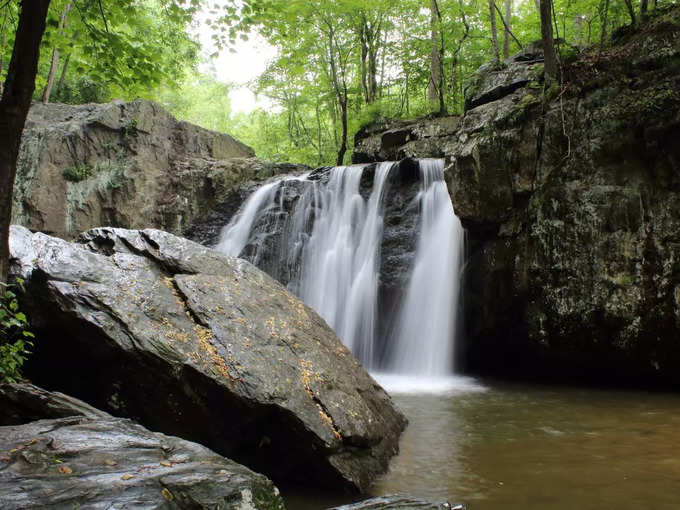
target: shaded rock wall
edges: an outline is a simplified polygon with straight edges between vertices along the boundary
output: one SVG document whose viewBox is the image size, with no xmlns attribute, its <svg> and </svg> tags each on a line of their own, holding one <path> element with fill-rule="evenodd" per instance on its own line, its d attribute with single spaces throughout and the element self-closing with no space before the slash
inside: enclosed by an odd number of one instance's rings
<svg viewBox="0 0 680 510">
<path fill-rule="evenodd" d="M 30 111 L 23 137 L 14 192 L 13 223 L 64 238 L 73 238 L 86 229 L 101 226 L 136 228 L 156 227 L 181 235 L 191 222 L 225 199 L 235 184 L 268 177 L 290 169 L 291 165 L 270 164 L 255 159 L 253 150 L 228 135 L 212 132 L 188 123 L 178 121 L 156 103 L 138 100 L 131 102 L 116 101 L 108 104 L 91 104 L 75 106 L 56 104 L 34 104 Z"/>
<path fill-rule="evenodd" d="M 355 159 L 368 161 L 409 156 L 446 158 L 446 179 L 454 207 L 468 231 L 469 258 L 465 278 L 465 359 L 469 370 L 527 376 L 595 377 L 680 383 L 680 144 L 680 10 L 663 12 L 639 31 L 622 35 L 599 57 L 594 51 L 565 66 L 565 91 L 557 98 L 557 90 L 543 90 L 540 62 L 520 54 L 501 70 L 482 69 L 468 87 L 468 110 L 464 116 L 397 124 L 385 130 L 384 125 L 365 128 L 357 137 Z"/>
</svg>

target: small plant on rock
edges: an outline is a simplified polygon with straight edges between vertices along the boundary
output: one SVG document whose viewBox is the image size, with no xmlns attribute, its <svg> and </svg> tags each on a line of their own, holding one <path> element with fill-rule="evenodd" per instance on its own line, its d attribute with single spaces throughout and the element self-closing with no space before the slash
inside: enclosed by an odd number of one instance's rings
<svg viewBox="0 0 680 510">
<path fill-rule="evenodd" d="M 7 382 L 16 382 L 21 376 L 20 371 L 30 352 L 29 350 L 33 345 L 32 340 L 34 336 L 28 329 L 28 322 L 25 314 L 19 311 L 19 305 L 16 291 L 24 292 L 23 280 L 18 279 L 12 284 L 0 284 L 0 383 Z"/>
<path fill-rule="evenodd" d="M 93 174 L 93 170 L 92 167 L 86 164 L 77 164 L 66 168 L 63 172 L 63 176 L 67 181 L 74 182 L 79 182 L 85 180 Z"/>
</svg>

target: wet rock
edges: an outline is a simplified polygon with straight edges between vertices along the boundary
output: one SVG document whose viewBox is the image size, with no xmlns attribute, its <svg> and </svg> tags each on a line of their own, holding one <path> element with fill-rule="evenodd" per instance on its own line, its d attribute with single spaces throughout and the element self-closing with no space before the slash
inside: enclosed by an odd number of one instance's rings
<svg viewBox="0 0 680 510">
<path fill-rule="evenodd" d="M 71 394 L 115 415 L 134 418 L 149 428 L 202 443 L 220 453 L 280 481 L 364 490 L 375 476 L 386 469 L 389 458 L 397 452 L 399 436 L 406 422 L 383 390 L 368 375 L 319 316 L 264 273 L 242 260 L 227 257 L 194 243 L 157 230 L 136 231 L 106 228 L 95 229 L 83 234 L 79 245 L 14 226 L 11 233 L 12 271 L 26 280 L 28 291 L 22 302 L 40 343 L 27 372 L 41 386 Z"/>
<path fill-rule="evenodd" d="M 334 508 L 328 510 L 425 510 L 450 510 L 457 507 L 447 502 L 433 502 L 420 499 L 407 495 L 396 494 L 398 495 L 391 495 L 378 497 L 355 503 Z M 464 510 L 464 506 L 459 506 L 459 510 Z"/>
<path fill-rule="evenodd" d="M 49 392 L 32 384 L 22 383 L 0 384 L 0 407 L 3 411 L 0 415 L 0 426 L 9 425 L 18 425 L 42 419 L 62 418 L 72 416 L 85 416 L 91 418 L 109 418 L 109 414 L 99 410 L 79 400 L 59 392 Z"/>
<path fill-rule="evenodd" d="M 178 121 L 159 105 L 148 101 L 137 100 L 132 102 L 115 101 L 107 104 L 68 105 L 36 103 L 31 109 L 23 136 L 14 191 L 13 223 L 65 238 L 72 238 L 87 229 L 104 225 L 132 228 L 156 227 L 179 234 L 183 233 L 192 221 L 201 217 L 226 198 L 234 186 L 250 180 L 264 179 L 281 172 L 291 171 L 291 165 L 270 164 L 255 159 L 253 150 L 228 135 L 209 131 L 188 123 Z"/>
<path fill-rule="evenodd" d="M 284 506 L 277 489 L 267 478 L 216 454 L 203 446 L 180 439 L 152 432 L 129 420 L 103 416 L 73 416 L 59 419 L 45 419 L 20 425 L 0 426 L 0 506 L 5 510 L 44 508 L 116 508 L 241 509 L 282 510 Z"/>
</svg>

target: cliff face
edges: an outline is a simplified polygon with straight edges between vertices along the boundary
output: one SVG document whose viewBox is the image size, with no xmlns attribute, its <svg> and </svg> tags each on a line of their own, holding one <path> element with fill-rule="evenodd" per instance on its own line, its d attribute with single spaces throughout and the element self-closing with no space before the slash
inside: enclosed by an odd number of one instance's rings
<svg viewBox="0 0 680 510">
<path fill-rule="evenodd" d="M 130 228 L 157 227 L 173 233 L 183 233 L 191 222 L 225 199 L 234 185 L 250 180 L 264 178 L 290 169 L 291 165 L 276 165 L 255 160 L 253 150 L 230 136 L 209 131 L 175 119 L 158 104 L 146 101 L 117 102 L 83 105 L 35 104 L 30 111 L 23 137 L 14 192 L 13 223 L 66 238 L 72 238 L 88 228 L 106 225 Z"/>
<path fill-rule="evenodd" d="M 533 46 L 510 61 L 501 71 L 483 67 L 467 87 L 467 111 L 464 116 L 369 126 L 357 135 L 355 158 L 356 162 L 408 157 L 445 157 L 446 177 L 454 208 L 467 229 L 469 259 L 465 276 L 465 359 L 470 370 L 521 375 L 621 378 L 637 381 L 659 379 L 680 384 L 680 144 L 680 9 L 661 14 L 636 33 L 621 33 L 613 46 L 601 54 L 586 53 L 564 66 L 564 90 L 543 90 L 541 53 Z"/>
</svg>

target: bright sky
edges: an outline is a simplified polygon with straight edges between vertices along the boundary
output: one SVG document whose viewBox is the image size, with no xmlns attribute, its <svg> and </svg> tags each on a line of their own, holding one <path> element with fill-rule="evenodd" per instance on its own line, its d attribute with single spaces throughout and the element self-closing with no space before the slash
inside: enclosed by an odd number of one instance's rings
<svg viewBox="0 0 680 510">
<path fill-rule="evenodd" d="M 229 93 L 233 112 L 249 112 L 259 106 L 270 110 L 272 103 L 265 97 L 256 98 L 248 86 L 248 82 L 256 78 L 265 70 L 267 65 L 276 55 L 276 49 L 258 35 L 250 35 L 248 42 L 238 39 L 234 47 L 235 53 L 225 49 L 209 64 L 203 66 L 201 70 L 205 72 L 214 72 L 218 80 L 238 85 Z M 211 38 L 212 29 L 202 22 L 198 28 L 198 36 L 207 56 L 216 50 Z"/>
</svg>

